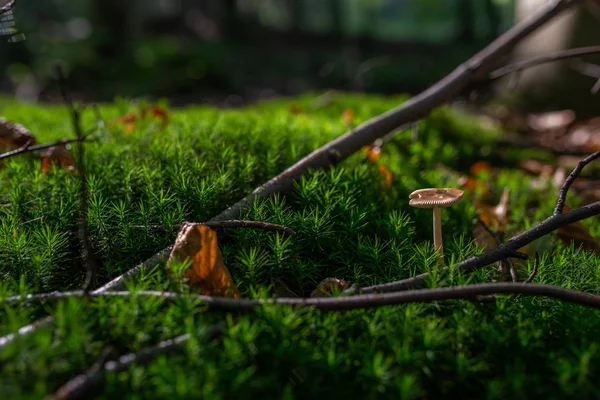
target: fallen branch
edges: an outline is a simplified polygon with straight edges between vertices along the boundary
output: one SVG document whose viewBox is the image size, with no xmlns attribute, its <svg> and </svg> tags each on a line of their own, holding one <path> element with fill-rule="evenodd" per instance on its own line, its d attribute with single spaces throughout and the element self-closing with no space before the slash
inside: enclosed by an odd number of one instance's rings
<svg viewBox="0 0 600 400">
<path fill-rule="evenodd" d="M 567 194 L 572 185 L 585 167 L 591 162 L 599 158 L 600 158 L 600 151 L 592 154 L 581 160 L 569 175 L 561 187 L 559 191 L 559 195 L 555 209 L 553 214 L 556 216 L 562 214 L 565 204 Z"/>
<path fill-rule="evenodd" d="M 520 283 L 486 283 L 469 285 L 388 293 L 364 294 L 353 296 L 348 296 L 324 298 L 279 298 L 263 300 L 259 299 L 239 299 L 167 292 L 151 291 L 130 292 L 126 291 L 114 291 L 92 294 L 81 291 L 67 292 L 60 292 L 10 297 L 3 300 L 10 305 L 20 303 L 35 304 L 48 303 L 70 298 L 83 298 L 92 297 L 115 298 L 148 297 L 161 298 L 169 302 L 191 297 L 203 301 L 210 309 L 232 312 L 250 312 L 261 306 L 270 305 L 283 305 L 303 307 L 311 307 L 323 311 L 337 311 L 369 308 L 436 301 L 459 300 L 472 299 L 479 296 L 492 295 L 515 295 L 548 297 L 593 308 L 600 309 L 600 295 L 593 295 L 577 291 L 544 284 Z"/>
<path fill-rule="evenodd" d="M 531 273 L 525 282 L 526 283 L 531 283 L 536 276 L 539 268 L 539 254 L 537 251 L 535 254 L 534 260 L 533 269 Z"/>
<path fill-rule="evenodd" d="M 90 141 L 94 139 L 90 139 L 90 135 L 96 131 L 95 127 L 84 134 L 83 134 L 81 138 L 67 139 L 63 139 L 53 142 L 45 144 L 39 145 L 33 145 L 29 142 L 17 149 L 1 154 L 0 155 L 0 160 L 2 160 L 22 154 L 27 153 L 43 150 L 53 147 L 64 145 L 77 142 Z"/>
<path fill-rule="evenodd" d="M 544 64 L 581 56 L 600 53 L 600 46 L 590 46 L 588 47 L 577 48 L 558 51 L 505 66 L 495 70 L 490 73 L 489 77 L 492 81 L 498 79 L 507 75 L 515 73 Z"/>
<path fill-rule="evenodd" d="M 7 2 L 1 7 L 0 8 L 0 14 L 1 14 L 8 11 L 12 9 L 16 3 L 16 0 L 10 0 Z"/>
<path fill-rule="evenodd" d="M 181 351 L 185 348 L 185 344 L 190 338 L 189 333 L 175 338 L 161 342 L 154 346 L 143 349 L 135 353 L 130 353 L 122 356 L 115 360 L 111 349 L 105 349 L 99 360 L 86 372 L 72 379 L 59 388 L 50 398 L 57 400 L 63 400 L 88 399 L 99 396 L 101 389 L 104 384 L 106 374 L 122 372 L 127 370 L 133 365 L 142 365 L 147 364 L 161 355 Z M 206 342 L 214 339 L 224 331 L 225 324 L 221 323 L 208 327 L 202 341 Z"/>
<path fill-rule="evenodd" d="M 243 228 L 261 229 L 262 230 L 278 232 L 292 236 L 296 236 L 296 232 L 290 228 L 281 225 L 265 222 L 241 220 L 231 220 L 227 221 L 221 221 L 200 223 L 213 229 L 220 229 Z M 147 226 L 141 225 L 137 225 L 132 228 L 139 229 L 159 230 L 163 231 L 167 229 L 167 227 L 163 225 L 151 225 Z M 175 230 L 179 229 L 182 225 L 175 225 L 171 228 Z"/>
</svg>

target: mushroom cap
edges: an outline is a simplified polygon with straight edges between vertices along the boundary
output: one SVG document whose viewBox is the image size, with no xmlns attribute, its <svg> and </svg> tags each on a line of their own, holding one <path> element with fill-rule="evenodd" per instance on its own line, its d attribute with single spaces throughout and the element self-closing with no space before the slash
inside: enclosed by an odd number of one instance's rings
<svg viewBox="0 0 600 400">
<path fill-rule="evenodd" d="M 455 188 L 427 188 L 414 191 L 409 196 L 410 200 L 409 205 L 418 208 L 443 208 L 448 207 L 458 202 L 462 197 L 464 193 L 463 191 Z"/>
</svg>

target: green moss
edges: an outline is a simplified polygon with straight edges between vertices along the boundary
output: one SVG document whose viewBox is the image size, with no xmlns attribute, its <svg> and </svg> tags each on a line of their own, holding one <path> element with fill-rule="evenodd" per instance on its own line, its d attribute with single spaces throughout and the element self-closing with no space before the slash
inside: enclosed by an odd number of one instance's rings
<svg viewBox="0 0 600 400">
<path fill-rule="evenodd" d="M 249 316 L 209 312 L 197 301 L 188 298 L 169 305 L 133 294 L 130 298 L 63 301 L 41 307 L 0 305 L 0 335 L 11 333 L 45 315 L 56 315 L 56 323 L 17 340 L 0 350 L 0 392 L 8 398 L 40 398 L 89 367 L 108 344 L 121 353 L 138 350 L 187 332 L 193 337 L 182 353 L 163 356 L 149 364 L 107 377 L 104 398 L 283 397 L 437 398 L 444 397 L 591 397 L 597 393 L 600 319 L 599 312 L 546 299 L 500 297 L 495 304 L 455 301 L 333 313 L 268 306 Z M 368 286 L 432 271 L 431 286 L 495 280 L 493 267 L 469 276 L 437 273 L 432 245 L 431 212 L 408 207 L 408 193 L 420 187 L 458 185 L 458 176 L 437 165 L 460 170 L 487 156 L 496 132 L 446 108 L 420 123 L 419 141 L 412 141 L 410 132 L 401 132 L 383 148 L 381 160 L 393 174 L 392 188 L 387 188 L 377 166 L 366 162 L 363 154 L 357 154 L 330 171 L 312 172 L 295 184 L 294 194 L 258 201 L 243 213 L 243 218 L 282 224 L 298 231 L 295 237 L 247 229 L 231 230 L 219 238 L 224 259 L 244 297 L 270 296 L 282 285 L 300 296 L 307 296 L 323 278 L 335 277 Z M 397 105 L 404 99 L 340 94 L 331 104 L 316 109 L 309 95 L 297 99 L 273 101 L 235 112 L 198 107 L 173 110 L 166 130 L 151 121 L 140 123 L 131 135 L 115 125 L 85 149 L 90 194 L 88 219 L 93 247 L 102 263 L 98 285 L 127 270 L 174 241 L 176 231 L 169 228 L 184 220 L 204 222 L 314 149 L 348 129 L 340 117 L 345 108 L 353 109 L 356 124 Z M 42 175 L 37 157 L 20 157 L 6 161 L 0 171 L 0 275 L 0 298 L 14 294 L 80 288 L 84 278 L 77 247 L 77 175 L 58 168 Z M 550 241 L 536 281 L 595 293 L 599 291 L 600 257 Z M 497 177 L 494 196 L 497 200 L 504 185 L 511 189 L 511 234 L 545 218 L 553 208 L 554 189 L 534 190 L 520 171 L 507 169 Z M 68 114 L 65 108 L 22 104 L 0 99 L 1 115 L 29 126 L 41 143 L 71 135 Z M 443 212 L 446 260 L 460 260 L 480 252 L 470 238 L 476 210 L 467 196 L 461 203 Z M 187 290 L 169 282 L 161 265 L 128 286 L 132 290 Z M 132 101 L 120 100 L 101 107 L 101 114 L 109 121 L 137 107 Z M 207 325 L 227 319 L 225 336 L 208 344 L 199 340 Z M 292 101 L 306 113 L 295 115 L 288 108 Z M 167 226 L 165 231 L 142 228 L 154 224 Z M 588 221 L 594 235 L 600 233 L 600 226 Z M 93 115 L 86 115 L 86 126 L 94 126 Z M 527 275 L 532 265 L 523 265 L 521 275 Z"/>
</svg>

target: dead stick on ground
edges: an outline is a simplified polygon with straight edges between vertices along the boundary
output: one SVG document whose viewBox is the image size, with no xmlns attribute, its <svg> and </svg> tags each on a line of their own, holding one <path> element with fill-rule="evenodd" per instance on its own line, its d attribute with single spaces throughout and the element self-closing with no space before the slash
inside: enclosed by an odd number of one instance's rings
<svg viewBox="0 0 600 400">
<path fill-rule="evenodd" d="M 518 72 L 544 64 L 576 57 L 600 53 L 600 46 L 589 46 L 591 47 L 586 47 L 563 50 L 526 60 L 503 67 L 491 72 L 489 76 L 492 80 L 498 79 L 507 75 Z"/>
<path fill-rule="evenodd" d="M 40 145 L 33 145 L 33 146 L 28 143 L 21 147 L 17 149 L 1 154 L 0 155 L 0 160 L 2 160 L 22 154 L 42 150 L 49 148 L 63 145 L 76 142 L 87 141 L 91 141 L 90 136 L 96 129 L 92 129 L 84 134 L 81 138 L 67 139 L 63 139 L 58 141 Z"/>
<path fill-rule="evenodd" d="M 422 289 L 400 292 L 368 294 L 325 298 L 278 298 L 265 300 L 257 299 L 237 299 L 229 298 L 155 291 L 142 291 L 138 292 L 120 291 L 112 291 L 93 294 L 87 294 L 82 291 L 70 292 L 57 292 L 33 295 L 9 297 L 3 300 L 7 304 L 43 304 L 71 298 L 86 298 L 90 297 L 117 298 L 147 297 L 162 298 L 166 301 L 171 302 L 186 298 L 195 298 L 203 301 L 210 309 L 232 312 L 250 312 L 263 305 L 287 305 L 303 307 L 311 307 L 323 311 L 336 311 L 360 309 L 416 303 L 438 301 L 471 299 L 486 295 L 502 295 L 543 296 L 592 308 L 600 309 L 600 295 L 594 295 L 544 284 L 520 283 L 486 283 L 430 289 Z"/>
<path fill-rule="evenodd" d="M 96 397 L 101 394 L 102 387 L 107 373 L 116 373 L 128 370 L 133 365 L 142 365 L 147 364 L 161 355 L 180 351 L 185 348 L 185 344 L 190 338 L 189 333 L 169 340 L 164 341 L 154 346 L 143 349 L 135 353 L 130 353 L 122 356 L 114 360 L 110 359 L 112 355 L 110 352 L 105 351 L 97 362 L 87 371 L 69 381 L 59 388 L 53 396 L 50 396 L 51 399 L 60 400 L 90 399 Z M 202 339 L 205 342 L 212 340 L 222 333 L 225 328 L 226 324 L 222 323 L 208 327 Z"/>
<path fill-rule="evenodd" d="M 296 235 L 296 232 L 290 228 L 280 225 L 266 222 L 243 220 L 229 220 L 227 221 L 223 221 L 200 223 L 213 229 L 249 228 L 278 232 L 292 236 Z M 132 228 L 138 229 L 165 230 L 168 228 L 163 225 L 151 225 L 147 226 L 141 225 L 137 225 Z M 174 225 L 172 229 L 179 229 L 182 225 Z"/>
</svg>

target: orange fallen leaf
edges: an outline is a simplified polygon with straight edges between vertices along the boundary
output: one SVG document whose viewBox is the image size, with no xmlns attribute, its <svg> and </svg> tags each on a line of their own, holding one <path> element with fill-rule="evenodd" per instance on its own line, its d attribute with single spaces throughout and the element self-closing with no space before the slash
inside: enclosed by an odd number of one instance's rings
<svg viewBox="0 0 600 400">
<path fill-rule="evenodd" d="M 36 140 L 30 131 L 22 125 L 17 123 L 11 122 L 4 118 L 0 117 L 0 148 L 18 148 L 24 146 L 28 141 L 32 145 L 36 143 Z"/>
<path fill-rule="evenodd" d="M 161 123 L 164 128 L 168 124 L 169 116 L 166 110 L 162 108 L 155 105 L 154 106 L 142 108 L 141 113 L 142 118 L 146 118 L 149 115 L 155 118 L 161 119 Z"/>
<path fill-rule="evenodd" d="M 298 105 L 294 103 L 290 103 L 288 107 L 290 112 L 295 115 L 299 115 L 304 113 L 304 112 Z"/>
<path fill-rule="evenodd" d="M 183 278 L 189 281 L 191 289 L 204 295 L 239 298 L 239 292 L 233 280 L 229 271 L 224 264 L 221 252 L 218 245 L 217 232 L 202 224 L 184 223 L 181 227 L 167 265 L 167 271 L 172 272 L 171 268 L 174 263 L 182 263 L 191 261 L 190 267 L 185 271 Z"/>
<path fill-rule="evenodd" d="M 124 125 L 125 129 L 125 133 L 130 133 L 134 131 L 135 130 L 136 122 L 138 118 L 136 114 L 134 112 L 130 112 L 130 113 L 124 115 L 116 119 L 111 122 L 111 126 L 114 126 L 120 124 Z"/>
<path fill-rule="evenodd" d="M 344 280 L 336 278 L 327 278 L 320 282 L 316 289 L 312 292 L 310 297 L 329 297 L 336 294 L 340 293 L 348 287 L 349 283 Z"/>
<path fill-rule="evenodd" d="M 73 155 L 70 149 L 70 146 L 66 144 L 62 144 L 48 148 L 41 154 L 40 158 L 42 162 L 41 165 L 41 171 L 45 173 L 49 172 L 53 164 L 61 167 L 66 168 L 71 171 L 75 171 Z"/>
<path fill-rule="evenodd" d="M 363 150 L 366 154 L 367 160 L 371 163 L 375 163 L 380 157 L 381 151 L 381 147 L 377 146 L 366 146 L 362 148 L 364 149 Z"/>
<path fill-rule="evenodd" d="M 379 171 L 384 177 L 386 189 L 387 187 L 388 189 L 392 187 L 392 174 L 389 170 L 385 165 L 381 164 L 379 167 Z"/>
<path fill-rule="evenodd" d="M 354 111 L 351 109 L 348 108 L 344 110 L 341 117 L 341 120 L 348 125 L 352 125 L 353 124 L 354 116 Z"/>
<path fill-rule="evenodd" d="M 471 166 L 470 170 L 471 174 L 476 175 L 486 172 L 488 173 L 492 170 L 490 164 L 484 161 L 479 161 L 477 162 Z"/>
<path fill-rule="evenodd" d="M 501 233 L 505 231 L 506 226 L 508 222 L 509 200 L 509 188 L 505 187 L 498 205 L 492 206 L 487 205 L 478 200 L 473 200 L 480 220 L 489 228 L 495 232 Z"/>
<path fill-rule="evenodd" d="M 128 113 L 116 119 L 111 122 L 111 126 L 122 124 L 124 127 L 124 131 L 128 134 L 133 132 L 136 128 L 136 124 L 140 119 L 144 119 L 150 116 L 161 120 L 161 125 L 163 128 L 167 126 L 169 118 L 168 112 L 164 109 L 155 105 L 153 106 L 147 106 L 140 109 L 140 117 L 134 112 Z"/>
</svg>

